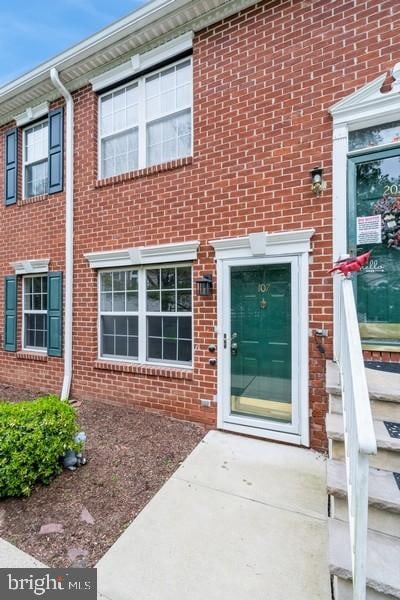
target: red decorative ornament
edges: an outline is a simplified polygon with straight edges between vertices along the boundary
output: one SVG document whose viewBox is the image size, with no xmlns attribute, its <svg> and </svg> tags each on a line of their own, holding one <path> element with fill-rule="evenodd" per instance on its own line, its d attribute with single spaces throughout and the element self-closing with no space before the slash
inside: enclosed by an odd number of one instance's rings
<svg viewBox="0 0 400 600">
<path fill-rule="evenodd" d="M 365 265 L 367 264 L 370 258 L 371 250 L 357 257 L 352 257 L 336 262 L 332 269 L 329 270 L 329 273 L 338 272 L 346 276 L 350 273 L 357 272 Z"/>
</svg>

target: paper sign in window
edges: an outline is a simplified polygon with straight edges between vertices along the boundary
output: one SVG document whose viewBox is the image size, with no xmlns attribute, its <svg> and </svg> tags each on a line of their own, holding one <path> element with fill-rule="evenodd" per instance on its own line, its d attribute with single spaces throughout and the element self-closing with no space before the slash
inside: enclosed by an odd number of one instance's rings
<svg viewBox="0 0 400 600">
<path fill-rule="evenodd" d="M 357 218 L 357 245 L 379 244 L 382 242 L 381 223 L 381 216 L 379 213 L 378 215 L 364 216 Z"/>
</svg>

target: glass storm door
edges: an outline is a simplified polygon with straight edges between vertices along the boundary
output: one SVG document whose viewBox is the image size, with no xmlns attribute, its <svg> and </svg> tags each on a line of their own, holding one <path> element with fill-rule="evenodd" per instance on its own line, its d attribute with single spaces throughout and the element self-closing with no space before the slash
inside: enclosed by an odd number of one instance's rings
<svg viewBox="0 0 400 600">
<path fill-rule="evenodd" d="M 227 275 L 230 291 L 230 308 L 226 316 L 229 321 L 225 342 L 229 355 L 229 384 L 226 397 L 225 418 L 227 422 L 265 429 L 293 432 L 297 426 L 297 383 L 292 375 L 296 371 L 297 355 L 296 340 L 293 335 L 295 328 L 293 312 L 297 295 L 297 278 L 296 259 L 285 259 L 289 262 L 276 260 L 267 263 L 254 260 L 247 264 L 229 265 Z"/>
<path fill-rule="evenodd" d="M 361 336 L 365 348 L 400 351 L 400 149 L 392 149 L 384 151 L 366 154 L 349 159 L 349 223 L 348 236 L 350 253 L 356 255 L 371 250 L 372 254 L 368 265 L 360 271 L 355 281 L 358 316 Z"/>
</svg>

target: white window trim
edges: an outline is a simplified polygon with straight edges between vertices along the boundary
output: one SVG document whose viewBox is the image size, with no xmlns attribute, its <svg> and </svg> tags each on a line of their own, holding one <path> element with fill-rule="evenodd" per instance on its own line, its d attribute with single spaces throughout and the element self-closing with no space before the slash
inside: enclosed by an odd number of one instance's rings
<svg viewBox="0 0 400 600">
<path fill-rule="evenodd" d="M 197 254 L 200 243 L 199 241 L 189 241 L 160 245 L 135 247 L 118 250 L 88 253 L 83 256 L 88 260 L 90 267 L 95 269 L 112 268 L 169 263 L 174 263 L 184 261 L 193 261 L 197 259 Z"/>
<path fill-rule="evenodd" d="M 400 97 L 399 93 L 400 77 L 400 62 L 393 67 L 393 73 L 396 79 L 390 92 L 382 94 L 380 89 L 387 75 L 382 75 L 332 106 L 329 111 L 333 119 L 333 154 L 332 158 L 333 184 L 332 196 L 333 200 L 333 251 L 332 262 L 336 261 L 339 257 L 347 252 L 347 163 L 349 152 L 348 138 L 349 132 L 398 120 L 400 112 Z M 339 277 L 333 277 L 334 295 L 334 353 L 337 357 L 339 335 Z M 376 147 L 376 149 L 383 150 L 390 147 L 395 147 L 399 144 L 390 144 Z M 350 155 L 364 153 L 366 149 L 356 151 Z"/>
<path fill-rule="evenodd" d="M 194 360 L 194 313 L 193 308 L 194 294 L 193 265 L 189 262 L 179 262 L 177 263 L 169 263 L 138 265 L 132 265 L 128 268 L 107 268 L 99 269 L 97 277 L 97 294 L 98 298 L 97 309 L 97 356 L 99 361 L 118 363 L 134 364 L 151 367 L 151 366 L 189 370 L 193 370 Z M 191 363 L 175 361 L 151 360 L 146 359 L 147 353 L 147 316 L 172 316 L 191 317 L 192 321 L 192 358 Z M 180 312 L 176 311 L 172 312 L 160 311 L 161 312 L 147 311 L 146 306 L 146 269 L 153 269 L 171 267 L 184 267 L 187 266 L 191 268 L 192 290 L 192 310 L 187 312 Z M 101 356 L 101 317 L 103 314 L 128 316 L 130 315 L 138 317 L 138 358 Z M 101 293 L 100 280 L 100 274 L 103 272 L 118 271 L 124 271 L 128 270 L 138 270 L 138 312 L 105 312 L 100 310 Z"/>
<path fill-rule="evenodd" d="M 45 102 L 38 105 L 31 107 L 27 108 L 24 112 L 19 114 L 15 116 L 16 126 L 18 127 L 22 127 L 48 114 L 49 110 L 49 102 Z"/>
<path fill-rule="evenodd" d="M 47 273 L 49 269 L 50 258 L 44 259 L 30 259 L 18 261 L 10 263 L 10 265 L 14 270 L 16 275 L 43 274 Z"/>
<path fill-rule="evenodd" d="M 166 60 L 171 59 L 181 53 L 191 49 L 193 45 L 193 31 L 188 32 L 157 47 L 147 52 L 132 56 L 130 60 L 89 80 L 92 86 L 93 91 L 97 92 L 102 90 L 134 75 L 139 72 L 157 65 Z"/>
<path fill-rule="evenodd" d="M 25 139 L 26 135 L 26 131 L 36 126 L 46 123 L 49 125 L 48 118 L 45 118 L 38 122 L 27 125 L 22 131 L 22 193 L 24 199 L 29 198 L 35 197 L 37 195 L 27 196 L 26 193 L 26 186 L 25 188 L 26 180 L 26 167 L 35 164 L 44 163 L 45 161 L 49 162 L 49 157 L 47 151 L 46 159 L 39 161 L 26 162 Z"/>
<path fill-rule="evenodd" d="M 186 156 L 177 158 L 186 158 L 193 155 L 193 84 L 193 72 L 191 82 L 191 92 L 190 103 L 186 106 L 147 121 L 145 114 L 146 108 L 145 81 L 147 77 L 155 75 L 167 69 L 187 61 L 190 62 L 191 69 L 193 69 L 193 64 L 192 57 L 189 56 L 152 71 L 129 82 L 111 89 L 98 96 L 98 108 L 97 129 L 98 127 L 97 167 L 98 179 L 100 180 L 104 178 L 102 171 L 102 141 L 136 129 L 138 129 L 138 170 L 143 169 L 147 167 L 147 152 L 146 137 L 147 125 L 158 121 L 184 112 L 190 110 L 191 114 L 191 144 L 190 153 Z M 133 84 L 137 84 L 138 94 L 138 121 L 137 125 L 102 136 L 101 131 L 101 102 L 104 97 L 119 90 L 127 88 Z"/>
<path fill-rule="evenodd" d="M 22 279 L 22 310 L 21 345 L 22 351 L 32 353 L 36 353 L 42 355 L 47 355 L 47 346 L 42 348 L 34 347 L 25 345 L 25 314 L 45 314 L 47 319 L 48 310 L 25 310 L 25 280 L 29 278 L 31 279 L 37 277 L 45 277 L 47 273 L 39 273 L 24 275 Z M 48 336 L 48 330 L 47 333 Z"/>
</svg>

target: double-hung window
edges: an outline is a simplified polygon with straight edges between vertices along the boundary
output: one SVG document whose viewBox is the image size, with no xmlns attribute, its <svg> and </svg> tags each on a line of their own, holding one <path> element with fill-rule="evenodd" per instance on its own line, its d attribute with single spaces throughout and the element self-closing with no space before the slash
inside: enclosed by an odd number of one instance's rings
<svg viewBox="0 0 400 600">
<path fill-rule="evenodd" d="M 30 197 L 47 193 L 48 189 L 48 149 L 49 145 L 48 138 L 48 122 L 47 120 L 24 130 L 24 144 L 23 148 L 24 168 L 24 197 Z"/>
<path fill-rule="evenodd" d="M 47 274 L 43 276 L 24 276 L 23 281 L 23 311 L 24 315 L 23 322 L 23 348 L 28 349 L 41 350 L 45 351 L 47 347 Z"/>
<path fill-rule="evenodd" d="M 171 265 L 159 267 L 141 267 L 137 269 L 103 271 L 99 273 L 99 344 L 101 357 L 152 363 L 191 365 L 192 359 L 192 270 L 190 265 Z"/>
<path fill-rule="evenodd" d="M 100 177 L 104 178 L 188 156 L 192 154 L 192 68 L 191 57 L 145 76 L 140 77 L 131 83 L 100 96 L 99 122 L 100 134 L 100 158 L 99 163 Z"/>
</svg>

